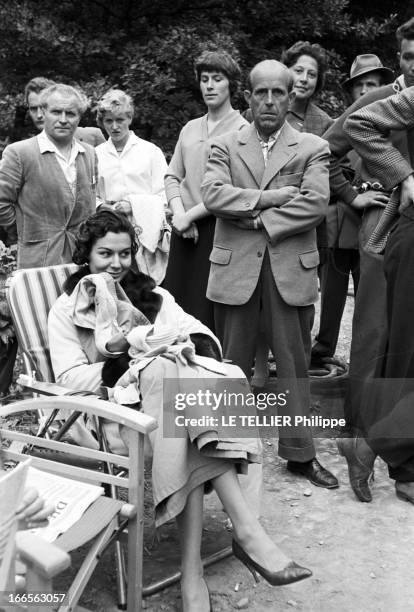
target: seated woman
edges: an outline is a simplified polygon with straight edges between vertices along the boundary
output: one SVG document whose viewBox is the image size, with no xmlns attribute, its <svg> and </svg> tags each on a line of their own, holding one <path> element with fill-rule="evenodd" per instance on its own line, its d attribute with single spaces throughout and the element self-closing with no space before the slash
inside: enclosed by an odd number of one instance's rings
<svg viewBox="0 0 414 612">
<path fill-rule="evenodd" d="M 139 137 L 129 129 L 134 115 L 134 107 L 131 97 L 121 90 L 113 89 L 107 92 L 98 103 L 97 114 L 98 125 L 110 136 L 107 141 L 96 147 L 99 171 L 97 190 L 98 201 L 113 205 L 114 209 L 126 213 L 137 227 L 139 238 L 139 247 L 136 257 L 139 268 L 152 276 L 157 283 L 161 283 L 164 277 L 168 259 L 170 230 L 165 218 L 165 211 L 167 203 L 164 187 L 164 176 L 167 170 L 167 164 L 163 153 L 159 147 Z"/>
<path fill-rule="evenodd" d="M 242 494 L 236 473 L 251 462 L 260 461 L 260 442 L 255 439 L 222 440 L 216 437 L 211 444 L 199 444 L 205 431 L 190 439 L 190 432 L 185 437 L 163 438 L 163 378 L 197 377 L 201 389 L 208 389 L 208 380 L 224 371 L 234 378 L 240 378 L 240 371 L 237 367 L 204 358 L 205 367 L 194 361 L 189 364 L 153 351 L 151 356 L 141 361 L 139 370 L 133 364 L 123 378 L 131 374 L 130 380 L 135 380 L 141 399 L 141 409 L 158 420 L 159 426 L 150 436 L 153 455 L 152 475 L 156 525 L 160 525 L 174 517 L 177 522 L 182 554 L 181 571 L 183 610 L 192 612 L 212 609 L 207 586 L 204 581 L 200 554 L 204 489 L 208 482 L 213 486 L 232 522 L 234 531 L 233 552 L 254 574 L 259 573 L 272 585 L 288 584 L 311 576 L 311 571 L 292 562 L 278 548 L 264 531 Z M 52 307 L 49 317 L 49 340 L 51 357 L 57 383 L 75 388 L 96 390 L 101 384 L 102 367 L 107 356 L 127 351 L 135 333 L 142 331 L 139 325 L 126 336 L 118 333 L 110 337 L 99 351 L 95 342 L 94 329 L 78 326 L 76 300 L 83 281 L 95 281 L 97 287 L 103 279 L 114 283 L 118 298 L 122 300 L 123 287 L 134 296 L 134 306 L 143 322 L 146 340 L 161 335 L 183 338 L 192 333 L 202 334 L 216 343 L 215 337 L 205 326 L 182 310 L 167 291 L 157 287 L 149 276 L 131 271 L 132 259 L 137 247 L 133 227 L 124 215 L 104 209 L 87 219 L 79 228 L 74 259 L 81 267 L 66 283 L 65 291 Z"/>
</svg>

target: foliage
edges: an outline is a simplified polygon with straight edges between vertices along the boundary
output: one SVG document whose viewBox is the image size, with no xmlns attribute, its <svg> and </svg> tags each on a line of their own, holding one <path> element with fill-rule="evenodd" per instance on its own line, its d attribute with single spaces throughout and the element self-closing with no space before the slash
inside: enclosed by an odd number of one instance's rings
<svg viewBox="0 0 414 612">
<path fill-rule="evenodd" d="M 374 7 L 366 0 L 355 2 L 348 0 L 258 0 L 120 0 L 91 0 L 87 2 L 76 0 L 0 0 L 0 137 L 8 133 L 12 139 L 22 138 L 31 129 L 22 109 L 22 91 L 28 79 L 39 75 L 80 85 L 90 97 L 92 109 L 101 94 L 111 86 L 126 88 L 134 99 L 137 111 L 134 127 L 140 135 L 161 145 L 167 153 L 171 153 L 181 127 L 190 119 L 204 112 L 193 72 L 193 59 L 205 48 L 225 48 L 238 58 L 244 71 L 264 57 L 280 57 L 282 50 L 299 39 L 320 43 L 329 51 L 330 65 L 326 87 L 320 99 L 321 105 L 334 116 L 340 113 L 344 104 L 340 85 L 355 55 L 366 52 L 378 52 L 385 65 L 393 66 L 394 46 L 393 35 L 396 25 L 409 15 L 395 16 L 398 3 L 394 0 L 382 0 Z M 241 94 L 236 97 L 235 105 L 244 108 Z M 91 113 L 83 121 L 89 124 L 94 121 Z"/>
</svg>

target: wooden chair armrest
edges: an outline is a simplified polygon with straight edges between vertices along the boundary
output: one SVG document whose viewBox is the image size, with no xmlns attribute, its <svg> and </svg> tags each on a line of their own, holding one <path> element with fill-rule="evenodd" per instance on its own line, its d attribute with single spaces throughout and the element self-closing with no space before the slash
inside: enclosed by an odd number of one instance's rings
<svg viewBox="0 0 414 612">
<path fill-rule="evenodd" d="M 31 390 L 42 395 L 51 396 L 62 396 L 70 394 L 73 392 L 72 390 L 54 383 L 38 381 L 27 375 L 22 374 L 17 377 L 16 382 L 23 387 Z"/>
<path fill-rule="evenodd" d="M 68 568 L 71 564 L 71 560 L 69 555 L 55 545 L 45 541 L 33 534 L 27 531 L 19 531 L 16 535 L 16 545 L 17 551 L 21 560 L 27 567 L 32 569 L 35 573 L 40 575 L 45 578 L 50 579 Z"/>
<path fill-rule="evenodd" d="M 142 412 L 105 400 L 100 399 L 92 396 L 79 397 L 73 396 L 50 396 L 46 397 L 33 399 L 25 399 L 13 404 L 9 404 L 4 408 L 0 406 L 0 416 L 5 415 L 9 416 L 27 410 L 66 409 L 70 412 L 79 411 L 90 415 L 94 415 L 108 420 L 117 422 L 138 432 L 146 435 L 158 427 L 157 421 L 152 417 Z"/>
</svg>

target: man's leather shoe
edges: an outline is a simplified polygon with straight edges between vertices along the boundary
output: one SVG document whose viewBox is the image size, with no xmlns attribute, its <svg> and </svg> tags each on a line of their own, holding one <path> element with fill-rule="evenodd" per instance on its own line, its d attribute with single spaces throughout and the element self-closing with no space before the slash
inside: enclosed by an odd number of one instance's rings
<svg viewBox="0 0 414 612">
<path fill-rule="evenodd" d="M 339 485 L 337 478 L 330 472 L 322 466 L 316 458 L 315 458 L 307 462 L 301 463 L 303 462 L 289 461 L 287 463 L 287 469 L 292 472 L 304 475 L 311 483 L 317 486 L 330 489 L 337 488 Z"/>
<path fill-rule="evenodd" d="M 353 490 L 358 499 L 362 502 L 372 502 L 372 495 L 369 486 L 369 482 L 373 477 L 373 471 L 376 455 L 368 445 L 364 438 L 358 437 L 356 438 L 341 438 L 337 440 L 338 449 L 340 454 L 346 458 L 348 466 L 348 470 L 350 483 Z"/>
<path fill-rule="evenodd" d="M 404 500 L 414 504 L 414 482 L 411 481 L 407 482 L 399 481 L 395 481 L 395 488 L 397 497 Z"/>
</svg>

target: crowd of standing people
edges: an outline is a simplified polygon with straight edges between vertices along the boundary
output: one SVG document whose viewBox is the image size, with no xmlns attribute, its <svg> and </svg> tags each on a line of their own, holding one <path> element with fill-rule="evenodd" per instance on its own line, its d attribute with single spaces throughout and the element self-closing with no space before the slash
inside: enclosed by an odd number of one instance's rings
<svg viewBox="0 0 414 612">
<path fill-rule="evenodd" d="M 370 480 L 377 455 L 387 463 L 399 497 L 414 504 L 414 433 L 411 397 L 414 362 L 412 323 L 412 240 L 414 213 L 414 18 L 397 28 L 400 74 L 397 79 L 376 54 L 357 55 L 342 86 L 351 106 L 335 122 L 313 101 L 324 85 L 327 58 L 321 46 L 300 40 L 286 50 L 280 60 L 267 59 L 256 64 L 247 76 L 244 96 L 249 109 L 242 114 L 233 108 L 232 100 L 241 83 L 241 72 L 236 60 L 223 50 L 203 52 L 195 61 L 195 73 L 207 113 L 183 126 L 169 165 L 161 149 L 130 131 L 134 113 L 133 101 L 126 92 L 112 88 L 98 101 L 97 128 L 78 128 L 88 101 L 79 89 L 38 77 L 28 83 L 25 93 L 28 110 L 38 135 L 7 146 L 0 164 L 0 225 L 6 245 L 17 241 L 17 268 L 32 268 L 75 262 L 80 266 L 53 307 L 49 319 L 50 352 L 57 383 L 96 392 L 102 384 L 102 368 L 107 361 L 128 353 L 127 371 L 116 383 L 113 398 L 126 398 L 132 384 L 144 410 L 162 423 L 151 435 L 155 516 L 158 525 L 175 517 L 180 535 L 183 609 L 191 612 L 212 609 L 200 558 L 203 493 L 213 486 L 233 524 L 233 552 L 239 560 L 274 586 L 308 578 L 312 572 L 290 560 L 262 529 L 250 498 L 257 497 L 261 448 L 259 437 L 225 440 L 210 426 L 179 440 L 162 437 L 163 380 L 195 378 L 202 389 L 209 389 L 214 378 L 238 379 L 242 393 L 248 391 L 254 367 L 265 368 L 270 347 L 276 363 L 278 383 L 290 392 L 283 414 L 291 419 L 310 416 L 309 368 L 334 358 L 349 282 L 352 275 L 355 297 L 349 377 L 345 406 L 346 425 L 337 446 L 347 460 L 351 487 L 360 502 L 371 502 Z M 300 424 L 280 428 L 278 452 L 288 470 L 327 490 L 339 487 L 337 478 L 319 462 L 310 427 Z M 92 283 L 97 291 L 116 293 L 120 302 L 129 302 L 137 325 L 103 342 L 96 330 L 99 303 L 90 302 L 93 326 L 85 318 L 83 297 Z M 320 328 L 312 345 L 312 330 L 319 285 L 321 296 Z M 3 392 L 10 382 L 10 367 L 2 379 Z M 14 358 L 16 344 L 10 346 L 6 362 Z"/>
</svg>

